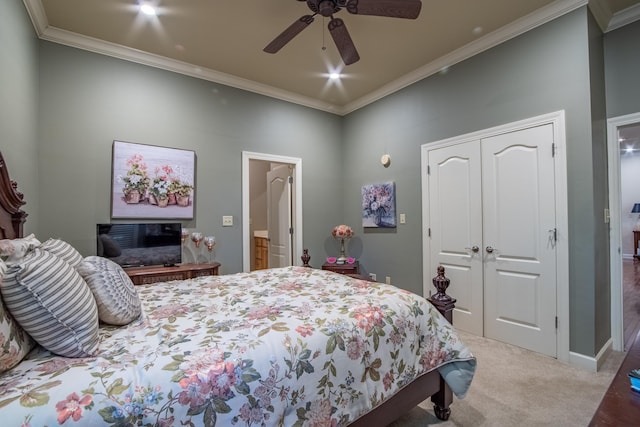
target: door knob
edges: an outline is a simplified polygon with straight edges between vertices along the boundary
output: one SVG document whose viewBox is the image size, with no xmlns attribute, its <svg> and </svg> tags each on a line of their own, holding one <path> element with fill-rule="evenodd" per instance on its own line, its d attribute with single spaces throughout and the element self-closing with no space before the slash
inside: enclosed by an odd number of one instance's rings
<svg viewBox="0 0 640 427">
<path fill-rule="evenodd" d="M 477 253 L 479 251 L 479 247 L 476 245 L 472 246 L 474 247 L 468 248 L 470 247 L 465 247 L 466 250 L 469 250 L 475 253 Z"/>
<path fill-rule="evenodd" d="M 487 246 L 486 248 L 486 252 L 488 253 L 492 253 L 494 250 L 495 249 L 490 246 Z"/>
</svg>

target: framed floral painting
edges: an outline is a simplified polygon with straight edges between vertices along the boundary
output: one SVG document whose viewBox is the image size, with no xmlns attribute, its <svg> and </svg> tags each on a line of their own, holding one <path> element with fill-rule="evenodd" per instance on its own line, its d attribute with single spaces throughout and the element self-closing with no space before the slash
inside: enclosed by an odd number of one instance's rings
<svg viewBox="0 0 640 427">
<path fill-rule="evenodd" d="M 394 182 L 384 182 L 386 183 L 364 185 L 362 188 L 362 223 L 363 227 L 378 228 L 396 228 L 396 195 Z"/>
<path fill-rule="evenodd" d="M 126 142 L 113 141 L 111 213 L 111 218 L 123 218 L 192 219 L 194 215 L 195 191 L 195 151 Z"/>
</svg>

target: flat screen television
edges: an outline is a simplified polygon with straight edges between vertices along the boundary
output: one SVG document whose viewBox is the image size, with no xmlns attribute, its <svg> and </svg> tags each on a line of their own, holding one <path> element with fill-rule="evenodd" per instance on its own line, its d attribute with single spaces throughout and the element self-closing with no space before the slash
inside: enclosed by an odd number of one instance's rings
<svg viewBox="0 0 640 427">
<path fill-rule="evenodd" d="M 110 259 L 123 267 L 158 265 L 172 266 L 181 263 L 182 250 L 181 243 L 181 233 L 182 227 L 181 223 L 118 223 L 116 224 L 97 224 L 97 255 Z"/>
</svg>

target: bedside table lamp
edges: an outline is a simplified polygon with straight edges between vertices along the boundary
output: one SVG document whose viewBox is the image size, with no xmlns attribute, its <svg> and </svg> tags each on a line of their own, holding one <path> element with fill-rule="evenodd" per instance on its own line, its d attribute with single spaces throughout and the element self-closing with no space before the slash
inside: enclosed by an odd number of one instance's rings
<svg viewBox="0 0 640 427">
<path fill-rule="evenodd" d="M 633 213 L 640 214 L 640 203 L 635 203 L 632 208 L 631 213 Z M 640 215 L 638 215 L 638 217 L 635 228 L 636 231 L 640 231 Z"/>
<path fill-rule="evenodd" d="M 341 243 L 340 254 L 337 259 L 337 263 L 344 264 L 347 260 L 345 252 L 345 240 L 351 238 L 354 234 L 353 230 L 348 226 L 343 224 L 337 226 L 333 228 L 332 232 L 332 236 L 337 239 L 339 239 Z"/>
</svg>

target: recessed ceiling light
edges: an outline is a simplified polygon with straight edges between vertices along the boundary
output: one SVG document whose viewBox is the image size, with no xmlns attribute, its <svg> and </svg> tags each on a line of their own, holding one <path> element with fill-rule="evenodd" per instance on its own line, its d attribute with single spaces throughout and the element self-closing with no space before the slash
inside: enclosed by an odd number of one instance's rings
<svg viewBox="0 0 640 427">
<path fill-rule="evenodd" d="M 340 78 L 340 74 L 335 72 L 331 73 L 330 72 L 329 78 L 332 80 L 336 80 Z"/>
<path fill-rule="evenodd" d="M 151 15 L 152 16 L 156 15 L 156 11 L 154 7 L 148 4 L 142 4 L 140 7 L 140 11 L 147 15 Z"/>
</svg>

